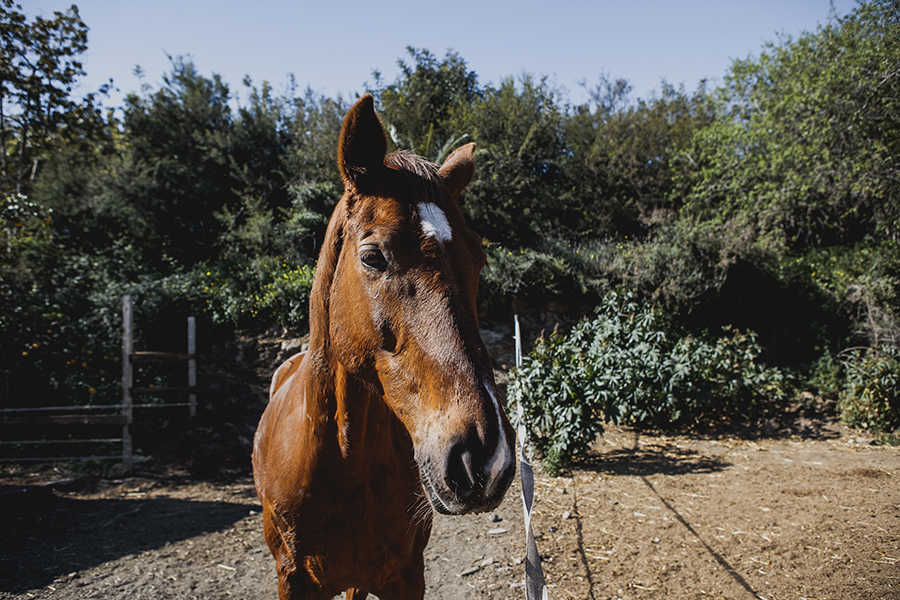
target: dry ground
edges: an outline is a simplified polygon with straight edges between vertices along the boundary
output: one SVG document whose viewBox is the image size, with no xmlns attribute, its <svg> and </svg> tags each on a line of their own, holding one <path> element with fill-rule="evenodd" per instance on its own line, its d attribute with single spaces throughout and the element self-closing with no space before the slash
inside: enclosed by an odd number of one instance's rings
<svg viewBox="0 0 900 600">
<path fill-rule="evenodd" d="M 701 439 L 686 437 L 648 437 L 614 429 L 599 442 L 595 456 L 565 477 L 551 478 L 538 474 L 535 525 L 552 598 L 763 598 L 767 600 L 900 598 L 900 449 L 873 446 L 847 432 L 829 432 L 818 439 Z M 228 480 L 194 481 L 175 470 L 167 474 L 111 479 L 84 478 L 50 483 L 25 477 L 5 482 L 0 509 L 0 598 L 149 598 L 276 598 L 273 563 L 262 538 L 260 517 L 251 478 L 246 472 Z M 428 552 L 428 598 L 523 598 L 523 534 L 519 490 L 516 486 L 495 514 L 437 518 Z"/>
<path fill-rule="evenodd" d="M 900 448 L 878 447 L 819 414 L 805 415 L 801 411 L 763 430 L 769 435 L 649 436 L 613 428 L 599 440 L 592 456 L 563 477 L 551 478 L 538 472 L 534 522 L 552 599 L 718 598 L 780 600 L 900 599 Z M 274 339 L 253 340 L 217 352 L 217 366 L 204 373 L 213 403 L 168 446 L 151 451 L 155 458 L 127 477 L 81 477 L 62 479 L 51 472 L 0 476 L 0 598 L 79 599 L 276 599 L 274 562 L 262 538 L 261 518 L 249 470 L 250 439 L 264 403 L 269 374 L 281 355 L 296 351 L 295 345 Z M 428 599 L 523 598 L 524 538 L 520 491 L 517 483 L 494 514 L 436 518 L 427 556 Z M 511 357 L 509 329 L 481 332 L 495 360 L 501 386 Z"/>
</svg>

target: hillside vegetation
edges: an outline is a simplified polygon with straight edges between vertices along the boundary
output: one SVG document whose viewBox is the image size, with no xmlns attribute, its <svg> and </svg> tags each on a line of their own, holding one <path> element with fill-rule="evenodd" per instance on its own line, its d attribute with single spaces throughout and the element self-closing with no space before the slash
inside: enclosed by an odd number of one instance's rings
<svg viewBox="0 0 900 600">
<path fill-rule="evenodd" d="M 888 435 L 900 422 L 900 2 L 873 0 L 797 39 L 780 38 L 721 74 L 723 85 L 689 90 L 665 82 L 650 98 L 634 98 L 628 80 L 602 76 L 588 89 L 590 101 L 579 105 L 537 73 L 484 86 L 460 55 L 410 48 L 395 81 L 385 81 L 376 70 L 362 92 L 373 92 L 394 149 L 407 148 L 438 162 L 461 143 L 477 142 L 477 175 L 461 201 L 471 227 L 483 235 L 490 261 L 481 278 L 480 311 L 485 321 L 507 319 L 514 310 L 549 307 L 589 319 L 567 336 L 560 333 L 541 342 L 515 385 L 543 437 L 545 454 L 570 458 L 606 420 L 650 427 L 751 420 L 791 399 L 817 397 L 836 400 L 847 424 Z M 289 85 L 281 95 L 268 83 L 244 79 L 239 103 L 227 81 L 200 73 L 191 61 L 175 57 L 162 81 L 127 96 L 122 107 L 107 107 L 105 89 L 76 100 L 69 91 L 84 71 L 78 58 L 88 49 L 87 29 L 76 9 L 29 21 L 11 0 L 1 1 L 5 48 L 0 56 L 0 192 L 0 407 L 117 402 L 121 295 L 136 295 L 140 348 L 182 348 L 183 316 L 196 313 L 211 339 L 226 339 L 239 329 L 303 328 L 318 249 L 331 210 L 343 190 L 334 155 L 342 118 L 354 99 L 327 97 Z"/>
</svg>

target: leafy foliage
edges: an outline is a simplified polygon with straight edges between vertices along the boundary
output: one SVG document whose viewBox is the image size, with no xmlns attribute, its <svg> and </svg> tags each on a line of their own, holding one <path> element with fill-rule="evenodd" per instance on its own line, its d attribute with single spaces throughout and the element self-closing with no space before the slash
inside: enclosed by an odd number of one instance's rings
<svg viewBox="0 0 900 600">
<path fill-rule="evenodd" d="M 458 105 L 451 115 L 454 130 L 468 132 L 477 147 L 476 157 L 480 174 L 467 189 L 463 208 L 473 228 L 489 240 L 517 249 L 537 246 L 542 238 L 557 233 L 571 209 L 559 192 L 566 152 L 563 134 L 563 108 L 558 101 L 558 92 L 551 88 L 546 79 L 538 81 L 528 75 L 517 82 L 510 78 L 503 81 L 496 89 L 490 88 L 475 102 Z"/>
<path fill-rule="evenodd" d="M 245 262 L 221 263 L 204 268 L 202 264 L 198 270 L 197 280 L 207 299 L 205 310 L 209 312 L 214 323 L 229 323 L 243 327 L 259 326 L 274 323 L 289 327 L 305 321 L 308 315 L 308 302 L 315 270 L 306 264 L 294 265 L 272 257 L 260 257 Z"/>
<path fill-rule="evenodd" d="M 541 339 L 515 374 L 511 387 L 511 396 L 522 400 L 525 419 L 534 435 L 538 450 L 557 466 L 586 451 L 606 422 L 653 428 L 668 428 L 676 425 L 725 417 L 743 421 L 759 414 L 766 400 L 783 397 L 785 390 L 785 377 L 778 369 L 767 368 L 757 361 L 761 352 L 754 335 L 726 330 L 723 336 L 709 341 L 692 336 L 677 337 L 673 327 L 659 312 L 636 300 L 633 294 L 611 292 L 605 296 L 593 320 L 583 320 L 566 336 L 555 334 Z"/>
<path fill-rule="evenodd" d="M 813 32 L 767 44 L 757 56 L 733 62 L 720 87 L 689 90 L 665 83 L 648 98 L 634 98 L 627 80 L 603 74 L 587 91 L 587 103 L 574 104 L 544 76 L 528 74 L 483 86 L 461 55 L 408 48 L 395 81 L 385 82 L 376 70 L 371 88 L 394 144 L 439 161 L 463 141 L 476 141 L 478 169 L 461 202 L 470 225 L 484 236 L 489 259 L 479 295 L 483 317 L 507 319 L 511 306 L 585 312 L 600 304 L 597 320 L 583 323 L 572 336 L 552 336 L 541 343 L 528 380 L 533 416 L 545 424 L 548 456 L 563 462 L 609 420 L 654 427 L 712 418 L 750 419 L 766 398 L 780 395 L 778 373 L 792 373 L 801 389 L 841 400 L 847 419 L 867 427 L 887 427 L 878 388 L 900 339 L 900 204 L 896 156 L 900 156 L 900 35 L 897 0 L 871 0 Z M 103 108 L 103 90 L 73 99 L 89 31 L 76 9 L 30 20 L 12 0 L 0 0 L 4 44 L 0 52 L 0 191 L 5 199 L 0 217 L 0 358 L 3 362 L 2 402 L 25 404 L 55 395 L 90 402 L 114 397 L 120 295 L 134 293 L 148 336 L 161 336 L 190 311 L 217 327 L 304 327 L 310 282 L 328 219 L 343 186 L 333 158 L 348 101 L 298 89 L 292 78 L 279 94 L 269 83 L 244 79 L 240 103 L 227 83 L 177 56 L 159 85 L 144 84 L 117 112 Z M 873 348 L 848 355 L 842 347 Z M 781 371 L 761 368 L 762 357 Z"/>
<path fill-rule="evenodd" d="M 590 93 L 592 103 L 575 107 L 565 124 L 565 137 L 570 158 L 567 167 L 574 188 L 567 194 L 566 201 L 581 208 L 580 214 L 572 218 L 569 228 L 582 240 L 615 233 L 619 236 L 640 236 L 665 219 L 677 204 L 673 199 L 672 160 L 691 143 L 694 135 L 715 121 L 718 115 L 718 104 L 702 82 L 693 95 L 664 82 L 659 97 L 629 101 L 629 87 L 623 79 L 613 82 L 603 75 Z"/>
<path fill-rule="evenodd" d="M 713 214 L 729 217 L 740 212 L 752 216 L 761 234 L 771 236 L 786 248 L 817 246 L 859 241 L 867 234 L 896 238 L 900 205 L 895 184 L 900 135 L 900 72 L 896 58 L 900 55 L 900 24 L 896 0 L 878 0 L 860 5 L 853 13 L 795 41 L 785 37 L 777 44 L 769 44 L 759 58 L 735 61 L 721 94 L 731 113 L 696 135 L 691 148 L 680 156 L 686 173 L 686 210 L 712 218 Z"/>
<path fill-rule="evenodd" d="M 845 390 L 840 394 L 840 406 L 843 422 L 849 426 L 879 433 L 895 433 L 900 427 L 900 350 L 893 346 L 886 346 L 881 348 L 855 349 L 847 353 L 844 363 L 847 374 Z"/>
<path fill-rule="evenodd" d="M 0 30 L 3 34 L 0 48 L 0 192 L 27 194 L 34 173 L 47 152 L 63 140 L 69 141 L 90 127 L 90 122 L 80 121 L 80 117 L 89 116 L 95 95 L 88 95 L 82 108 L 69 97 L 76 78 L 84 73 L 82 63 L 77 59 L 87 48 L 87 26 L 81 21 L 77 7 L 73 6 L 65 12 L 54 12 L 52 20 L 39 16 L 29 24 L 20 7 L 11 0 L 1 0 L 0 5 Z"/>
<path fill-rule="evenodd" d="M 374 71 L 375 84 L 371 90 L 378 101 L 391 139 L 398 147 L 411 150 L 436 162 L 441 162 L 465 137 L 454 131 L 448 117 L 454 107 L 475 101 L 482 93 L 478 85 L 476 72 L 468 70 L 466 63 L 458 54 L 449 51 L 440 63 L 429 50 L 407 47 L 407 52 L 413 63 L 409 64 L 402 59 L 397 62 L 402 72 L 394 83 L 386 85 L 378 71 Z"/>
</svg>

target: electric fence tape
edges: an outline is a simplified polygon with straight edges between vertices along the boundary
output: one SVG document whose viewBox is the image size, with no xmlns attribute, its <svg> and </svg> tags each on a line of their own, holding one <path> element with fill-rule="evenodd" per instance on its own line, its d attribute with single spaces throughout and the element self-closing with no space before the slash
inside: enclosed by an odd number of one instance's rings
<svg viewBox="0 0 900 600">
<path fill-rule="evenodd" d="M 526 600 L 549 600 L 545 579 L 531 524 L 531 520 L 534 495 L 534 478 L 532 466 L 526 454 L 525 447 L 527 438 L 521 399 L 521 393 L 517 387 L 516 395 L 517 413 L 517 432 L 519 456 L 519 468 L 522 490 L 526 536 L 525 580 Z M 514 315 L 515 329 L 516 367 L 522 367 L 522 342 L 518 315 Z"/>
</svg>

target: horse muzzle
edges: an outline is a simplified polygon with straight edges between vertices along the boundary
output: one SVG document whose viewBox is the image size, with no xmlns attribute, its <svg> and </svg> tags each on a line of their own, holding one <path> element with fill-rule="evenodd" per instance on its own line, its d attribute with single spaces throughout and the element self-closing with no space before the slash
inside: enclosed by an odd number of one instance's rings
<svg viewBox="0 0 900 600">
<path fill-rule="evenodd" d="M 500 504 L 513 479 L 515 469 L 513 440 L 503 432 L 489 455 L 478 436 L 472 435 L 459 438 L 450 443 L 441 460 L 419 462 L 422 482 L 432 507 L 441 514 L 456 515 L 493 510 Z"/>
</svg>

